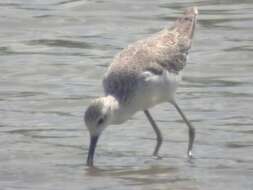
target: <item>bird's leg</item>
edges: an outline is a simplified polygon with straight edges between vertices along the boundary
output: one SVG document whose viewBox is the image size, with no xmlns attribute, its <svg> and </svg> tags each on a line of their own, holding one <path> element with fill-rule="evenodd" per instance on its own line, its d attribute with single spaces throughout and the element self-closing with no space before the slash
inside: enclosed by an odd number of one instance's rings
<svg viewBox="0 0 253 190">
<path fill-rule="evenodd" d="M 188 158 L 192 158 L 192 150 L 195 137 L 195 130 L 191 123 L 190 122 L 186 117 L 180 108 L 174 100 L 173 102 L 171 102 L 175 107 L 183 119 L 187 125 L 189 129 L 189 139 L 188 148 L 187 155 L 188 153 Z"/>
<path fill-rule="evenodd" d="M 155 149 L 153 153 L 153 156 L 159 157 L 158 154 L 159 150 L 163 140 L 162 135 L 160 130 L 156 124 L 154 120 L 148 110 L 144 110 L 144 112 L 150 123 L 156 134 L 157 139 L 157 143 Z"/>
</svg>

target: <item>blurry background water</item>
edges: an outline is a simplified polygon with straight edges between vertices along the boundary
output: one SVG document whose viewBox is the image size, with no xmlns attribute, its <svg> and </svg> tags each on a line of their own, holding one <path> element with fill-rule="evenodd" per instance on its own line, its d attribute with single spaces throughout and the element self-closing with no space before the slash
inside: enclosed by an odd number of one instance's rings
<svg viewBox="0 0 253 190">
<path fill-rule="evenodd" d="M 215 189 L 250 190 L 253 186 L 253 105 L 253 53 L 253 0 L 181 0 L 159 1 L 143 0 L 136 1 L 98 0 L 2 0 L 0 4 L 0 176 L 0 189 L 52 190 L 105 189 L 109 190 L 130 189 L 199 189 L 211 190 Z M 107 67 L 116 53 L 133 41 L 147 36 L 173 23 L 177 16 L 181 15 L 183 7 L 198 6 L 200 14 L 194 42 L 182 84 L 178 92 L 178 101 L 196 127 L 197 133 L 196 145 L 194 150 L 195 158 L 192 162 L 187 162 L 186 156 L 187 138 L 187 128 L 171 105 L 165 104 L 158 106 L 151 110 L 163 132 L 165 140 L 161 150 L 162 160 L 155 160 L 151 156 L 155 143 L 155 136 L 150 125 L 142 113 L 138 113 L 129 121 L 119 126 L 109 127 L 104 133 L 97 148 L 96 163 L 98 169 L 90 170 L 85 166 L 89 137 L 88 133 L 83 123 L 83 112 L 92 98 L 102 95 L 101 79 Z"/>
</svg>

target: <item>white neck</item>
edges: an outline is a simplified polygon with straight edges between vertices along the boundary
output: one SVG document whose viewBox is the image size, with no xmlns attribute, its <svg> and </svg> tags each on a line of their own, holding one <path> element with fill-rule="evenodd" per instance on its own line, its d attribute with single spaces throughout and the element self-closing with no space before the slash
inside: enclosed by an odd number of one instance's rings
<svg viewBox="0 0 253 190">
<path fill-rule="evenodd" d="M 114 96 L 109 95 L 105 97 L 103 97 L 103 99 L 104 105 L 107 110 L 107 113 L 109 117 L 109 123 L 112 124 L 120 124 L 127 120 L 132 116 L 133 112 L 132 110 L 129 110 L 125 107 L 127 106 L 122 106 L 119 102 Z"/>
<path fill-rule="evenodd" d="M 110 111 L 114 112 L 113 111 L 118 109 L 119 108 L 119 104 L 118 100 L 113 96 L 109 95 L 105 97 L 103 97 L 104 106 L 110 109 Z"/>
<path fill-rule="evenodd" d="M 118 118 L 119 114 L 118 114 L 120 109 L 120 105 L 118 101 L 114 96 L 109 95 L 107 96 L 102 98 L 103 100 L 104 107 L 105 107 L 107 111 L 106 111 L 109 117 L 109 123 L 111 124 L 115 124 L 119 122 L 117 122 Z"/>
</svg>

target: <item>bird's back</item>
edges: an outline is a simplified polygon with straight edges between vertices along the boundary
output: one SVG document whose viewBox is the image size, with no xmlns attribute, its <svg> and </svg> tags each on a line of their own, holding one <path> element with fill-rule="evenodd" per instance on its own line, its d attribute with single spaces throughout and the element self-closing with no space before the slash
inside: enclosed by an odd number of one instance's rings
<svg viewBox="0 0 253 190">
<path fill-rule="evenodd" d="M 190 48 L 196 20 L 196 10 L 192 8 L 186 10 L 183 16 L 177 20 L 174 26 L 170 29 L 165 29 L 145 39 L 133 43 L 116 55 L 105 76 L 103 82 L 105 93 L 112 95 L 118 99 L 122 103 L 129 101 L 129 99 L 135 95 L 139 88 L 139 84 L 141 83 L 145 85 L 145 82 L 150 75 L 159 76 L 164 75 L 164 72 L 171 73 L 177 76 L 184 67 L 186 63 L 186 57 Z"/>
</svg>

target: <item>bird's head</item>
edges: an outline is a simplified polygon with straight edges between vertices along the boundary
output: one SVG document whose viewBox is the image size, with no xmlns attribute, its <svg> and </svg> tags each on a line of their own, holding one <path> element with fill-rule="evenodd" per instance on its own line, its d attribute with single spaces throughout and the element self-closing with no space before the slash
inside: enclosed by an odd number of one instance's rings
<svg viewBox="0 0 253 190">
<path fill-rule="evenodd" d="M 90 143 L 87 161 L 87 165 L 89 166 L 93 166 L 93 162 L 95 151 L 96 146 L 98 139 L 102 132 L 108 125 L 112 123 L 113 116 L 113 112 L 115 109 L 117 105 L 115 99 L 111 97 L 103 97 L 96 99 L 90 103 L 86 111 L 84 116 L 84 120 L 90 134 Z"/>
<path fill-rule="evenodd" d="M 84 119 L 85 121 L 85 123 L 89 131 L 91 136 L 99 136 L 108 124 L 109 112 L 109 108 L 110 107 L 106 106 L 104 98 L 98 98 L 91 102 L 91 103 L 88 107 L 85 113 Z"/>
</svg>

